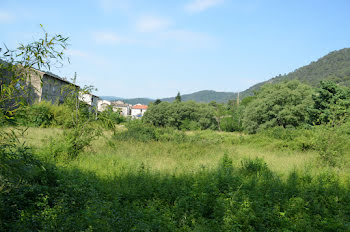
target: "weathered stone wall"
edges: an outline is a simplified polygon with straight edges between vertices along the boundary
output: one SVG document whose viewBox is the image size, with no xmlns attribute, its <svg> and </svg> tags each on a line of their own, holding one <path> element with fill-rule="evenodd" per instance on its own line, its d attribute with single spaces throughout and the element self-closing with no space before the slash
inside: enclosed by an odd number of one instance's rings
<svg viewBox="0 0 350 232">
<path fill-rule="evenodd" d="M 33 71 L 28 77 L 27 81 L 28 91 L 28 103 L 32 103 L 39 102 L 41 101 L 42 89 L 41 81 L 43 77 L 43 73 L 42 73 L 38 71 Z"/>
<path fill-rule="evenodd" d="M 64 102 L 64 98 L 67 92 L 69 87 L 69 83 L 66 82 L 46 74 L 44 74 L 42 82 L 42 87 L 41 100 L 49 101 L 53 103 L 62 103 Z"/>
</svg>

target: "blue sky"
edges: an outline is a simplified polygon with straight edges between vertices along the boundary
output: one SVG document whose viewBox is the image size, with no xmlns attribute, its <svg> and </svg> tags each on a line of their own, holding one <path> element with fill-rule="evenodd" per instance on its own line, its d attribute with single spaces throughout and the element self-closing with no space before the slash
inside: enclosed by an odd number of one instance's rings
<svg viewBox="0 0 350 232">
<path fill-rule="evenodd" d="M 79 84 L 94 85 L 98 90 L 97 95 L 110 95 L 128 98 L 133 97 L 146 97 L 157 98 L 175 96 L 179 90 L 183 94 L 206 89 L 221 91 L 242 91 L 254 84 L 268 79 L 276 75 L 290 72 L 317 59 L 331 51 L 350 46 L 350 0 L 296 0 L 292 1 L 272 0 L 143 0 L 62 0 L 58 1 L 0 0 L 0 41 L 13 49 L 20 42 L 29 42 L 38 36 L 41 31 L 39 24 L 43 24 L 48 33 L 57 33 L 70 37 L 70 46 L 67 52 L 72 62 L 62 68 L 53 70 L 56 74 L 70 78 L 77 72 Z"/>
</svg>

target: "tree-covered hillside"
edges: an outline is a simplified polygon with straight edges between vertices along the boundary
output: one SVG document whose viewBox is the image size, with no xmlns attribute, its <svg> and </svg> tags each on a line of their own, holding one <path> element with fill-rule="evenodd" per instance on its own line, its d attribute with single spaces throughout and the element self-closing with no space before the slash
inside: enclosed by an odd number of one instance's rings
<svg viewBox="0 0 350 232">
<path fill-rule="evenodd" d="M 106 100 L 113 101 L 117 101 L 119 100 L 129 104 L 135 105 L 136 104 L 142 104 L 147 105 L 155 100 L 148 98 L 134 98 L 126 99 L 118 97 L 110 96 L 100 96 L 101 99 Z"/>
<path fill-rule="evenodd" d="M 205 90 L 201 91 L 190 94 L 181 95 L 182 102 L 183 101 L 190 101 L 190 100 L 198 102 L 208 103 L 212 101 L 220 102 L 221 103 L 229 101 L 227 100 L 235 99 L 237 94 L 232 92 L 218 92 L 211 90 Z M 101 99 L 109 100 L 112 101 L 121 100 L 125 102 L 125 103 L 134 104 L 138 104 L 138 103 L 147 105 L 151 102 L 152 102 L 156 101 L 154 99 L 144 98 L 138 98 L 126 99 L 117 97 L 109 96 L 101 96 Z M 162 101 L 168 102 L 172 102 L 175 100 L 175 96 L 173 97 L 159 99 Z"/>
<path fill-rule="evenodd" d="M 331 52 L 325 56 L 310 64 L 297 69 L 296 70 L 285 75 L 280 75 L 273 78 L 267 81 L 259 83 L 242 92 L 242 96 L 249 96 L 253 94 L 255 90 L 258 90 L 263 84 L 267 83 L 271 83 L 280 82 L 284 80 L 293 80 L 295 79 L 312 86 L 318 86 L 321 80 L 331 80 L 341 85 L 350 86 L 350 48 L 345 48 L 343 49 Z"/>
<path fill-rule="evenodd" d="M 203 102 L 208 103 L 212 101 L 221 102 L 226 102 L 236 97 L 236 93 L 230 92 L 218 92 L 211 90 L 202 90 L 204 91 L 200 91 L 190 94 L 181 95 L 182 101 L 187 101 L 192 100 L 198 102 Z M 163 101 L 171 102 L 175 100 L 175 97 L 170 97 L 172 98 L 168 98 L 160 99 Z"/>
</svg>

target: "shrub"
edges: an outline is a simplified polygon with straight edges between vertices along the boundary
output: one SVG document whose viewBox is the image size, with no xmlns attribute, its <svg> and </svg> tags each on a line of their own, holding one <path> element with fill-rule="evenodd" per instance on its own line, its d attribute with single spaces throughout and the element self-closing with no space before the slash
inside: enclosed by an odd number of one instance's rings
<svg viewBox="0 0 350 232">
<path fill-rule="evenodd" d="M 345 151 L 350 149 L 348 142 L 350 138 L 349 134 L 343 133 L 342 127 L 332 127 L 328 125 L 323 126 L 317 126 L 316 130 L 315 141 L 316 141 L 315 148 L 319 153 L 321 160 L 333 166 L 340 164 L 343 159 Z"/>
<path fill-rule="evenodd" d="M 72 111 L 67 105 L 63 104 L 58 105 L 54 104 L 55 105 L 51 105 L 50 110 L 53 116 L 53 119 L 51 123 L 52 126 L 55 126 L 67 128 L 72 128 L 74 125 Z"/>
<path fill-rule="evenodd" d="M 119 111 L 115 112 L 112 107 L 109 107 L 108 109 L 104 111 L 99 113 L 98 118 L 98 122 L 106 129 L 115 129 L 115 125 L 126 121 L 126 119 L 125 117 L 121 115 Z"/>
<path fill-rule="evenodd" d="M 51 110 L 51 108 L 52 104 L 48 102 L 44 101 L 42 101 L 42 102 L 20 108 L 17 112 L 16 117 L 18 124 L 26 126 L 41 127 L 49 127 L 52 123 L 53 118 L 54 116 Z"/>
<path fill-rule="evenodd" d="M 42 101 L 42 102 L 27 106 L 19 108 L 15 116 L 15 121 L 16 119 L 17 124 L 25 126 L 36 127 L 44 127 L 57 126 L 66 128 L 70 128 L 74 126 L 73 118 L 74 116 L 73 112 L 71 108 L 64 104 L 59 105 L 50 103 L 51 102 Z"/>
<path fill-rule="evenodd" d="M 214 118 L 214 112 L 212 107 L 207 104 L 203 103 L 197 103 L 193 101 L 186 102 L 175 102 L 171 103 L 167 102 L 162 102 L 158 104 L 154 104 L 150 105 L 148 109 L 145 113 L 142 120 L 147 123 L 151 124 L 158 127 L 172 127 L 185 130 L 192 129 L 215 129 L 217 124 Z"/>
<path fill-rule="evenodd" d="M 133 140 L 142 142 L 157 141 L 170 141 L 178 143 L 184 142 L 188 141 L 188 139 L 184 132 L 171 128 L 158 128 L 154 126 L 144 123 L 139 120 L 134 120 L 127 123 L 126 126 L 127 130 L 115 133 L 114 139 L 121 140 Z"/>
<path fill-rule="evenodd" d="M 49 158 L 51 156 L 55 158 L 68 159 L 73 159 L 77 157 L 85 148 L 90 146 L 92 141 L 101 135 L 101 130 L 97 128 L 93 127 L 89 125 L 78 125 L 73 128 L 64 131 L 63 135 L 53 138 L 51 137 L 49 142 L 47 146 L 42 149 L 42 152 L 47 153 Z"/>
<path fill-rule="evenodd" d="M 123 140 L 133 140 L 145 142 L 150 141 L 156 141 L 157 139 L 155 127 L 148 124 L 142 123 L 142 121 L 140 120 L 135 120 L 128 122 L 126 125 L 127 130 L 120 132 L 115 134 L 114 137 L 115 138 Z"/>
</svg>

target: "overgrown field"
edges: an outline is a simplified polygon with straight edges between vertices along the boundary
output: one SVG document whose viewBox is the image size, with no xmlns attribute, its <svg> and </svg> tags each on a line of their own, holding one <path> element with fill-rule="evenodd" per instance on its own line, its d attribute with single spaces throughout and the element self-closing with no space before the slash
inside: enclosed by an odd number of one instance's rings
<svg viewBox="0 0 350 232">
<path fill-rule="evenodd" d="M 106 131 L 77 157 L 73 159 L 66 157 L 57 151 L 66 145 L 57 143 L 63 135 L 63 129 L 55 128 L 29 128 L 20 139 L 19 144 L 24 140 L 29 147 L 16 145 L 12 151 L 23 155 L 16 159 L 21 175 L 8 177 L 8 184 L 2 188 L 0 211 L 0 231 L 6 231 L 261 231 L 350 231 L 350 193 L 348 151 L 344 152 L 341 161 L 328 165 L 318 150 L 311 148 L 316 141 L 308 139 L 298 142 L 298 139 L 289 140 L 288 135 L 298 138 L 297 134 L 307 136 L 306 131 L 292 130 L 270 130 L 263 134 L 251 135 L 210 131 L 199 131 L 183 132 L 170 129 L 152 129 L 135 125 L 126 130 L 121 128 L 114 134 L 110 131 Z M 32 164 L 23 167 L 23 163 Z M 14 128 L 2 129 L 8 131 Z"/>
</svg>

